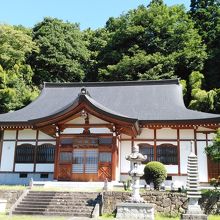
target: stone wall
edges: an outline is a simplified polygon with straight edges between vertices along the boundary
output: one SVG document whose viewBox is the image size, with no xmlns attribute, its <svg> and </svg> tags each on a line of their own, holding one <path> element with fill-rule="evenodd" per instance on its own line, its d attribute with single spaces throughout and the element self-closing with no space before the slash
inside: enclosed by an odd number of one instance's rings
<svg viewBox="0 0 220 220">
<path fill-rule="evenodd" d="M 144 199 L 146 202 L 155 204 L 155 209 L 157 212 L 166 213 L 166 214 L 174 216 L 179 213 L 184 213 L 187 207 L 187 199 L 186 194 L 182 193 L 165 192 L 153 191 L 147 191 L 141 194 L 141 195 Z M 131 193 L 127 192 L 104 192 L 103 195 L 103 213 L 113 213 L 116 209 L 116 204 L 122 202 L 126 201 L 131 195 Z M 203 194 L 201 200 L 200 198 L 199 203 L 206 214 L 220 214 L 220 192 L 216 193 L 210 192 L 212 193 Z"/>
<path fill-rule="evenodd" d="M 148 191 L 146 192 L 141 194 L 141 195 L 144 199 L 146 202 L 155 204 L 155 210 L 158 212 L 166 213 L 173 216 L 173 215 L 177 215 L 179 213 L 184 213 L 186 208 L 187 208 L 187 201 L 186 194 L 182 193 L 163 192 L 155 191 Z M 103 213 L 110 213 L 114 212 L 116 208 L 116 204 L 127 200 L 131 194 L 127 192 L 104 192 L 103 195 Z"/>
<path fill-rule="evenodd" d="M 219 216 L 220 212 L 220 191 L 210 191 L 206 193 L 205 193 L 199 201 L 200 204 L 202 209 L 204 210 L 206 214 L 218 214 Z"/>
<path fill-rule="evenodd" d="M 6 211 L 7 209 L 8 211 L 13 204 L 14 204 L 21 195 L 24 192 L 21 190 L 0 190 L 0 199 L 6 199 L 7 201 Z"/>
</svg>

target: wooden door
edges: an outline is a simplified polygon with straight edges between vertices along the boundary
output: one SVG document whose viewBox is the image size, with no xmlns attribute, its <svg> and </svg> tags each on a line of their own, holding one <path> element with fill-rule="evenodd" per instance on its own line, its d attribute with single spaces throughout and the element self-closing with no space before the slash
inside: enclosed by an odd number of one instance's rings
<svg viewBox="0 0 220 220">
<path fill-rule="evenodd" d="M 217 180 L 218 176 L 220 176 L 220 162 L 216 162 L 212 160 L 209 158 L 208 159 L 208 174 L 209 180 L 212 178 L 216 178 Z"/>
<path fill-rule="evenodd" d="M 72 151 L 62 151 L 64 152 L 60 152 L 59 162 L 58 175 L 58 179 L 60 180 L 64 180 L 66 181 L 71 180 L 72 174 Z"/>
<path fill-rule="evenodd" d="M 63 164 L 59 166 L 59 177 L 58 175 L 59 180 L 63 180 L 67 181 L 71 180 L 72 172 L 72 168 L 71 164 Z"/>
<path fill-rule="evenodd" d="M 98 166 L 98 149 L 74 149 L 73 154 L 72 174 L 72 180 L 77 181 L 95 181 L 97 180 Z"/>
<path fill-rule="evenodd" d="M 99 164 L 98 179 L 101 181 L 103 181 L 107 179 L 109 181 L 113 180 L 112 179 L 112 153 L 110 152 L 100 152 L 99 155 Z"/>
</svg>

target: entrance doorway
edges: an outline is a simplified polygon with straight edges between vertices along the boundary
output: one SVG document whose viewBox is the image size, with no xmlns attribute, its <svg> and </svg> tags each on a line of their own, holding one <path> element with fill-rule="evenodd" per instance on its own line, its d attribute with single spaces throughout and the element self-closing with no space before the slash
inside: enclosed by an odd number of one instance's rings
<svg viewBox="0 0 220 220">
<path fill-rule="evenodd" d="M 72 175 L 75 180 L 80 181 L 93 181 L 97 179 L 98 167 L 98 150 L 96 149 L 74 149 L 73 152 L 72 171 Z"/>
<path fill-rule="evenodd" d="M 112 180 L 112 152 L 110 148 L 103 148 L 103 146 L 94 148 L 95 147 L 90 147 L 86 146 L 74 147 L 69 145 L 67 146 L 61 146 L 59 154 L 58 173 L 58 180 L 73 181 L 103 181 L 108 178 L 108 182 Z"/>
</svg>

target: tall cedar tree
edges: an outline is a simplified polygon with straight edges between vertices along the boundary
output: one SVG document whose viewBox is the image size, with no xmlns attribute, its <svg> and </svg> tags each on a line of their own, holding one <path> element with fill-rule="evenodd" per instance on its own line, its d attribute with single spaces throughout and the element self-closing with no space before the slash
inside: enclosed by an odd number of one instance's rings
<svg viewBox="0 0 220 220">
<path fill-rule="evenodd" d="M 205 76 L 207 85 L 206 87 L 210 89 L 211 88 L 220 88 L 220 2 L 217 0 L 191 0 L 191 7 L 189 13 L 194 21 L 195 25 L 199 32 L 202 37 L 203 41 L 207 46 L 208 59 L 205 63 L 203 72 Z"/>
<path fill-rule="evenodd" d="M 79 28 L 77 24 L 73 24 L 68 22 L 64 22 L 61 20 L 54 18 L 45 18 L 43 21 L 35 25 L 33 29 L 33 39 L 41 50 L 37 53 L 34 52 L 30 58 L 30 63 L 33 68 L 35 73 L 34 77 L 34 81 L 37 85 L 41 84 L 45 81 L 54 82 L 63 82 L 82 81 L 84 77 L 85 73 L 85 65 L 89 57 L 89 53 L 86 45 L 86 41 L 83 39 L 83 35 Z"/>
</svg>

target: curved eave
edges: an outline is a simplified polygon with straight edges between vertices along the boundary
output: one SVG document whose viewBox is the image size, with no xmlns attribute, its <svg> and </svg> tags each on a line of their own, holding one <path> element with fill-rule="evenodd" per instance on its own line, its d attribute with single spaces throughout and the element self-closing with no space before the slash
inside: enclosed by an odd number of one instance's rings
<svg viewBox="0 0 220 220">
<path fill-rule="evenodd" d="M 71 111 L 81 104 L 84 103 L 86 104 L 99 113 L 118 120 L 130 123 L 136 123 L 139 121 L 136 119 L 127 117 L 116 113 L 105 107 L 97 102 L 93 99 L 87 95 L 84 95 L 80 94 L 73 102 L 59 111 L 52 115 L 45 117 L 32 120 L 29 120 L 28 122 L 34 125 L 38 124 L 43 122 L 52 121 L 56 122 L 56 119 L 61 116 Z"/>
</svg>

